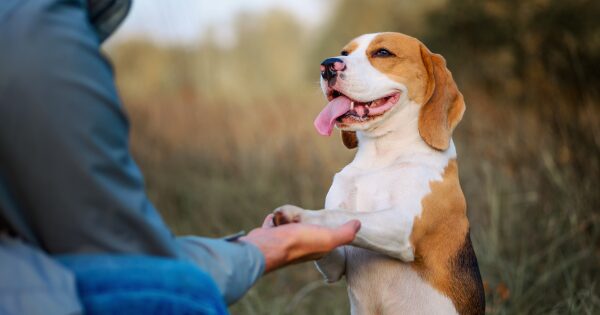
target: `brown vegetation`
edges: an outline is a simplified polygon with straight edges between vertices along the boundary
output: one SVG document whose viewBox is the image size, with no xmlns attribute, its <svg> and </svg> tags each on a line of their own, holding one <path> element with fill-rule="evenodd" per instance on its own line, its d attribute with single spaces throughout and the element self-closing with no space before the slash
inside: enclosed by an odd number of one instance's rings
<svg viewBox="0 0 600 315">
<path fill-rule="evenodd" d="M 218 236 L 257 226 L 272 209 L 287 202 L 310 208 L 321 208 L 333 174 L 350 161 L 353 153 L 344 147 L 338 136 L 323 139 L 313 130 L 312 121 L 325 103 L 318 86 L 318 64 L 327 56 L 336 55 L 343 44 L 358 34 L 376 31 L 399 31 L 421 38 L 433 52 L 444 54 L 467 104 L 466 115 L 453 134 L 459 155 L 461 183 L 467 199 L 473 242 L 487 290 L 487 311 L 491 314 L 597 314 L 600 310 L 600 97 L 598 88 L 600 80 L 600 11 L 598 1 L 510 1 L 433 0 L 413 2 L 341 0 L 331 18 L 321 29 L 308 32 L 284 12 L 273 12 L 264 16 L 240 16 L 237 30 L 238 42 L 231 48 L 222 48 L 209 36 L 195 47 L 165 48 L 142 42 L 127 42 L 109 51 L 114 61 L 119 87 L 132 121 L 132 148 L 146 176 L 147 188 L 157 207 L 178 234 L 192 233 Z M 234 314 L 348 314 L 348 306 L 344 285 L 325 286 L 311 264 L 304 264 L 269 275 L 230 311 Z"/>
</svg>

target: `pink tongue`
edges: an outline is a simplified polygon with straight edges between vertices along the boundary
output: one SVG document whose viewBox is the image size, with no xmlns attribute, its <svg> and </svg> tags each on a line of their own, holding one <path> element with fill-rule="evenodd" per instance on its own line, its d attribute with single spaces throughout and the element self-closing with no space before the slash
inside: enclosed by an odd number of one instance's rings
<svg viewBox="0 0 600 315">
<path fill-rule="evenodd" d="M 339 96 L 328 103 L 325 107 L 320 113 L 314 121 L 314 125 L 318 132 L 322 135 L 327 136 L 331 135 L 333 128 L 335 124 L 335 120 L 350 110 L 351 103 L 350 99 L 344 96 Z"/>
</svg>

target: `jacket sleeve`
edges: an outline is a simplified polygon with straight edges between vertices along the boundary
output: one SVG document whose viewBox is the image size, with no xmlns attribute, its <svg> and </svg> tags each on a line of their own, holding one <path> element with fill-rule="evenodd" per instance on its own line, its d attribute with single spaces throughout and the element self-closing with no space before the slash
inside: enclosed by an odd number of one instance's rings
<svg viewBox="0 0 600 315">
<path fill-rule="evenodd" d="M 178 242 L 186 258 L 198 264 L 202 269 L 210 274 L 223 294 L 226 304 L 232 304 L 242 297 L 245 292 L 255 283 L 264 272 L 265 264 L 264 256 L 258 248 L 249 243 L 232 240 L 206 238 L 194 236 L 178 237 Z"/>
<path fill-rule="evenodd" d="M 173 236 L 146 195 L 142 175 L 130 153 L 128 140 L 129 124 L 116 91 L 110 63 L 101 55 L 98 37 L 87 18 L 84 1 L 57 1 L 53 0 L 23 1 L 8 0 L 10 10 L 0 10 L 0 170 L 0 215 L 14 233 L 52 254 L 93 253 L 118 253 L 154 255 L 192 260 L 214 277 L 227 301 L 235 301 L 255 282 L 262 272 L 264 259 L 258 249 L 249 244 L 192 237 L 179 239 Z"/>
</svg>

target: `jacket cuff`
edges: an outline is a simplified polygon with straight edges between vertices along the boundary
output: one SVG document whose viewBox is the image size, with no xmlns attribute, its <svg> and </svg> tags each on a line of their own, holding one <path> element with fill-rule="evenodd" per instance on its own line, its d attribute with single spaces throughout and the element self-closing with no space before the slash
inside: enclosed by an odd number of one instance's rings
<svg viewBox="0 0 600 315">
<path fill-rule="evenodd" d="M 265 266 L 265 258 L 261 251 L 254 245 L 246 242 L 235 241 L 230 241 L 226 239 L 217 239 L 192 236 L 186 236 L 184 237 L 178 237 L 177 240 L 181 247 L 181 251 L 185 259 L 192 261 L 205 271 L 211 275 L 218 287 L 227 305 L 231 305 L 241 298 L 258 279 L 263 274 Z"/>
</svg>

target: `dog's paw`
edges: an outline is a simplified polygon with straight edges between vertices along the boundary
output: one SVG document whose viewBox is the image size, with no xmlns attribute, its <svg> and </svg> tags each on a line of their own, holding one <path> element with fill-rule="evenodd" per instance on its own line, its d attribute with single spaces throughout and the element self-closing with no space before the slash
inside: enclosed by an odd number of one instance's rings
<svg viewBox="0 0 600 315">
<path fill-rule="evenodd" d="M 276 226 L 282 225 L 290 223 L 297 223 L 301 222 L 301 213 L 306 210 L 293 205 L 284 205 L 274 210 L 273 215 L 273 224 Z"/>
</svg>

